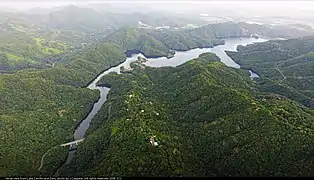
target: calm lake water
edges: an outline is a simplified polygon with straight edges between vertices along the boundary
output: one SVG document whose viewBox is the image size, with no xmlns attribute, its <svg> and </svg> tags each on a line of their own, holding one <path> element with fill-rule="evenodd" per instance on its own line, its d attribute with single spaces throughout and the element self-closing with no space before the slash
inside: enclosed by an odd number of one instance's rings
<svg viewBox="0 0 314 180">
<path fill-rule="evenodd" d="M 176 53 L 173 58 L 167 59 L 166 57 L 156 58 L 148 58 L 148 60 L 145 64 L 145 65 L 153 67 L 159 67 L 170 66 L 174 67 L 182 64 L 192 59 L 197 58 L 200 54 L 204 53 L 209 52 L 215 53 L 221 60 L 222 62 L 228 66 L 236 68 L 240 68 L 240 66 L 233 61 L 225 52 L 226 50 L 229 51 L 236 51 L 237 46 L 240 45 L 245 45 L 254 43 L 267 41 L 267 39 L 263 39 L 261 38 L 257 39 L 253 38 L 227 38 L 229 39 L 225 39 L 225 44 L 223 45 L 216 46 L 213 48 L 198 48 L 187 51 L 181 52 L 176 52 Z M 135 56 L 135 60 L 138 56 L 144 57 L 141 53 L 132 57 L 133 59 Z"/>
<path fill-rule="evenodd" d="M 148 61 L 144 64 L 147 66 L 154 67 L 162 67 L 169 66 L 174 67 L 183 64 L 188 61 L 198 57 L 201 53 L 211 52 L 216 54 L 221 60 L 224 63 L 228 66 L 235 68 L 240 68 L 240 66 L 231 59 L 224 51 L 236 51 L 236 47 L 239 45 L 245 45 L 254 43 L 267 41 L 267 39 L 263 39 L 247 38 L 229 38 L 225 40 L 225 44 L 211 48 L 198 48 L 187 51 L 181 52 L 176 52 L 173 58 L 168 59 L 164 57 L 158 58 L 147 58 Z M 93 108 L 86 118 L 82 121 L 75 131 L 74 136 L 74 140 L 78 140 L 84 138 L 85 134 L 89 127 L 92 120 L 107 100 L 107 96 L 110 90 L 109 88 L 96 86 L 97 82 L 104 76 L 111 72 L 115 72 L 120 74 L 120 67 L 124 66 L 126 68 L 130 68 L 130 63 L 136 61 L 138 57 L 144 57 L 143 54 L 137 54 L 128 58 L 122 63 L 105 71 L 96 78 L 88 87 L 89 89 L 98 90 L 100 91 L 100 97 L 98 101 L 93 105 Z M 66 164 L 70 163 L 71 159 L 74 157 L 76 149 L 75 151 L 70 151 L 67 159 Z M 259 76 L 251 71 L 250 70 L 251 78 Z"/>
</svg>

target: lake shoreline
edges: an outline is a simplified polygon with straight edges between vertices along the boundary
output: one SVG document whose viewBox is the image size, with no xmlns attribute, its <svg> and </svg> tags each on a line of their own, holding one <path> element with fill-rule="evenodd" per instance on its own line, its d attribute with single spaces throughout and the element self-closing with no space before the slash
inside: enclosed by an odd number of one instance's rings
<svg viewBox="0 0 314 180">
<path fill-rule="evenodd" d="M 97 84 L 100 79 L 104 76 L 112 72 L 121 73 L 120 70 L 121 67 L 130 67 L 131 62 L 137 61 L 138 57 L 142 57 L 148 60 L 144 63 L 146 66 L 153 67 L 162 67 L 171 66 L 175 67 L 179 65 L 183 64 L 197 57 L 201 54 L 208 52 L 215 53 L 220 59 L 220 61 L 230 67 L 237 68 L 239 65 L 235 62 L 227 55 L 225 51 L 230 49 L 234 50 L 239 45 L 245 44 L 245 45 L 260 41 L 267 41 L 267 40 L 251 38 L 243 38 L 236 38 L 226 39 L 224 45 L 218 45 L 212 48 L 197 48 L 190 50 L 182 52 L 175 51 L 174 57 L 170 58 L 165 57 L 155 58 L 149 58 L 145 57 L 142 53 L 134 54 L 130 57 L 128 57 L 123 61 L 115 66 L 111 66 L 107 68 L 100 73 L 96 76 L 86 85 L 83 87 L 93 90 L 99 90 L 100 94 L 98 100 L 94 102 L 92 108 L 88 114 L 77 124 L 74 134 L 73 139 L 76 140 L 83 138 L 89 128 L 90 123 L 107 100 L 107 96 L 111 88 L 106 87 L 102 87 L 102 85 Z M 59 167 L 62 168 L 64 164 L 70 163 L 72 159 L 75 155 L 76 150 L 70 152 L 65 163 Z M 228 61 L 232 61 L 232 63 L 228 65 Z M 187 56 L 182 56 L 185 54 Z M 57 168 L 56 172 L 59 170 Z M 149 63 L 153 62 L 153 64 Z"/>
</svg>

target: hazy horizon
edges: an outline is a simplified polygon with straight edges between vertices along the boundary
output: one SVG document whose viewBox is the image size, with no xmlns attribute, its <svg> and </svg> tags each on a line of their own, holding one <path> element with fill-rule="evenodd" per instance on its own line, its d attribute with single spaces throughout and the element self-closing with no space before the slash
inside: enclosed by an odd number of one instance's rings
<svg viewBox="0 0 314 180">
<path fill-rule="evenodd" d="M 15 9 L 22 10 L 38 7 L 46 8 L 60 6 L 68 5 L 97 4 L 141 4 L 149 4 L 164 5 L 175 4 L 179 7 L 176 8 L 181 8 L 186 5 L 190 6 L 184 8 L 191 8 L 191 3 L 192 5 L 202 7 L 198 5 L 211 5 L 215 6 L 224 5 L 232 5 L 233 7 L 237 6 L 241 8 L 250 8 L 254 7 L 259 6 L 259 8 L 283 9 L 296 10 L 296 9 L 303 10 L 314 10 L 314 2 L 312 1 L 285 1 L 281 0 L 271 1 L 247 1 L 249 0 L 243 1 L 234 0 L 220 1 L 214 1 L 208 0 L 210 1 L 203 0 L 191 1 L 173 0 L 169 1 L 163 0 L 132 0 L 128 1 L 124 0 L 119 0 L 115 1 L 109 0 L 69 0 L 65 1 L 57 0 L 52 1 L 50 0 L 46 0 L 42 1 L 38 0 L 11 0 L 9 1 L 5 0 L 0 1 L 0 6 L 3 6 Z M 269 13 L 274 13 L 273 11 Z"/>
<path fill-rule="evenodd" d="M 303 18 L 309 21 L 313 21 L 308 17 L 314 16 L 314 2 L 312 1 L 258 1 L 239 1 L 235 0 L 221 1 L 209 1 L 203 0 L 193 1 L 171 0 L 173 1 L 159 0 L 160 1 L 152 0 L 136 0 L 138 1 L 130 0 L 131 1 L 121 0 L 116 1 L 108 0 L 75 0 L 63 1 L 59 0 L 53 1 L 45 0 L 47 1 L 33 0 L 13 0 L 9 1 L 5 0 L 6 1 L 0 1 L 1 10 L 13 11 L 27 11 L 31 9 L 38 8 L 46 9 L 71 5 L 96 9 L 105 10 L 108 5 L 110 6 L 109 11 L 132 12 L 141 12 L 160 11 L 193 14 L 209 14 L 209 16 L 243 17 L 248 18 L 253 17 L 282 16 L 290 18 Z"/>
</svg>

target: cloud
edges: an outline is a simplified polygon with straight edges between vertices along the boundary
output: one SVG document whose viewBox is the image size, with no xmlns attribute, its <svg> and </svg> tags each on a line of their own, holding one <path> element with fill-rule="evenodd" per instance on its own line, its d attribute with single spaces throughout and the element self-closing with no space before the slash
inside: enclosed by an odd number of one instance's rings
<svg viewBox="0 0 314 180">
<path fill-rule="evenodd" d="M 261 9 L 273 8 L 290 9 L 303 6 L 304 7 L 314 7 L 314 4 L 308 5 L 307 4 L 312 1 L 308 0 L 307 2 L 303 1 L 299 1 L 279 0 L 275 1 L 271 0 L 222 0 L 219 1 L 215 0 L 193 0 L 195 1 L 189 0 L 0 0 L 0 6 L 4 6 L 16 9 L 27 9 L 35 7 L 43 7 L 45 8 L 50 7 L 67 5 L 72 4 L 97 3 L 127 3 L 127 4 L 131 3 L 140 4 L 151 3 L 163 5 L 162 4 L 176 3 L 176 6 L 183 6 L 189 4 L 195 4 L 201 4 L 206 3 L 213 5 L 229 6 L 234 8 L 238 8 L 251 7 L 257 10 L 263 8 Z"/>
</svg>

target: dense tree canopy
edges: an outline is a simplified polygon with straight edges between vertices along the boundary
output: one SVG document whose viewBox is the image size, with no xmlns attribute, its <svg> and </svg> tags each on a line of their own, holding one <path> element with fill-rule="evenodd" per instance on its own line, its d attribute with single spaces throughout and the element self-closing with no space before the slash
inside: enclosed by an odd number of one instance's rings
<svg viewBox="0 0 314 180">
<path fill-rule="evenodd" d="M 238 47 L 239 52 L 236 53 L 232 52 L 228 52 L 229 55 L 244 68 L 253 70 L 259 74 L 262 78 L 258 81 L 260 90 L 268 92 L 272 92 L 283 95 L 294 100 L 298 101 L 304 105 L 314 109 L 313 79 L 314 55 L 313 57 L 314 49 L 314 37 L 304 37 L 295 39 L 272 41 L 249 45 L 245 47 L 241 46 Z"/>
<path fill-rule="evenodd" d="M 165 56 L 170 58 L 173 54 L 171 50 L 184 51 L 196 48 L 205 48 L 214 46 L 224 44 L 222 38 L 239 37 L 246 37 L 256 35 L 270 37 L 297 37 L 302 35 L 311 34 L 310 32 L 298 32 L 298 31 L 291 33 L 291 31 L 287 32 L 283 30 L 289 27 L 279 27 L 273 28 L 266 26 L 254 24 L 227 22 L 226 23 L 208 24 L 208 25 L 192 29 L 183 29 L 175 30 L 171 29 L 165 30 L 156 30 L 125 27 L 126 28 L 121 28 L 107 36 L 104 40 L 105 41 L 119 45 L 124 51 L 130 50 L 134 50 L 135 53 L 141 52 L 147 57 L 158 57 Z"/>
<path fill-rule="evenodd" d="M 277 95 L 259 93 L 245 71 L 230 68 L 221 63 L 217 57 L 209 52 L 176 68 L 171 67 L 163 68 L 149 68 L 141 69 L 134 64 L 135 70 L 131 73 L 126 73 L 121 75 L 111 74 L 104 77 L 101 83 L 110 83 L 112 87 L 107 101 L 89 129 L 87 139 L 82 143 L 72 164 L 64 167 L 61 175 L 98 176 L 223 176 L 273 175 L 280 176 L 313 175 L 314 170 L 313 157 L 313 132 L 314 112 L 290 100 Z M 157 142 L 157 146 L 149 142 L 152 138 Z"/>
<path fill-rule="evenodd" d="M 117 176 L 198 176 L 249 175 L 314 175 L 313 153 L 314 91 L 313 57 L 314 40 L 308 37 L 281 41 L 273 41 L 238 47 L 239 52 L 227 52 L 245 69 L 252 69 L 262 76 L 258 81 L 251 81 L 247 71 L 229 68 L 221 63 L 218 57 L 211 53 L 206 53 L 191 61 L 178 67 L 154 68 L 144 68 L 137 63 L 132 63 L 133 71 L 127 70 L 122 75 L 108 74 L 98 84 L 110 84 L 112 88 L 108 96 L 108 100 L 92 122 L 86 140 L 80 145 L 74 162 L 59 170 L 62 175 Z M 38 175 L 51 176 L 67 157 L 68 149 L 59 145 L 72 140 L 75 127 L 88 113 L 100 94 L 96 91 L 85 88 L 99 73 L 124 61 L 126 56 L 134 52 L 141 52 L 148 57 L 173 56 L 174 50 L 182 51 L 198 48 L 210 47 L 225 43 L 221 38 L 250 36 L 285 37 L 296 37 L 312 34 L 314 29 L 308 28 L 302 30 L 285 26 L 273 26 L 231 22 L 212 24 L 200 20 L 192 22 L 203 26 L 191 29 L 182 27 L 189 23 L 186 18 L 136 13 L 127 15 L 120 13 L 98 12 L 91 9 L 70 6 L 42 14 L 8 13 L 0 13 L 0 176 L 33 176 Z M 159 26 L 170 26 L 165 29 Z"/>
<path fill-rule="evenodd" d="M 90 110 L 93 104 L 98 99 L 99 93 L 82 87 L 86 84 L 104 69 L 117 64 L 125 59 L 123 52 L 119 50 L 116 46 L 108 44 L 102 44 L 91 46 L 66 62 L 58 63 L 53 67 L 44 69 L 25 69 L 12 74 L 1 74 L 0 77 L 0 138 L 0 157 L 1 161 L 0 166 L 0 176 L 26 175 L 30 176 L 39 174 L 38 169 L 41 164 L 41 158 L 45 154 L 43 161 L 43 167 L 40 169 L 42 173 L 49 175 L 54 172 L 56 167 L 64 160 L 67 154 L 67 147 L 57 147 L 61 144 L 72 140 L 75 126 L 83 119 Z"/>
</svg>

